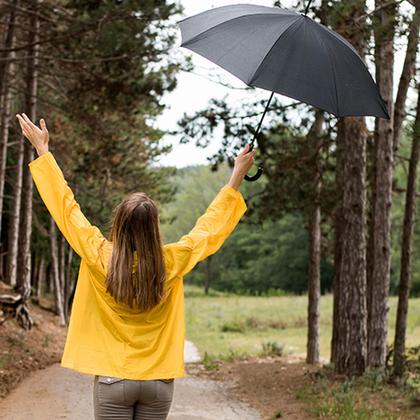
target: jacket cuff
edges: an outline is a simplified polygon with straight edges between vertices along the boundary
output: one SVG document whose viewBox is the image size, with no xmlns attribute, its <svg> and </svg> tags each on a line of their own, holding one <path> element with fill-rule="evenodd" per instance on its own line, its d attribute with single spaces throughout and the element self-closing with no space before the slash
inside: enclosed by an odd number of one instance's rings
<svg viewBox="0 0 420 420">
<path fill-rule="evenodd" d="M 42 163 L 45 160 L 50 160 L 48 161 L 54 160 L 54 158 L 50 150 L 47 152 L 37 157 L 28 163 L 28 166 L 31 167 L 38 164 Z"/>
<path fill-rule="evenodd" d="M 232 197 L 241 202 L 242 205 L 247 209 L 246 203 L 242 194 L 239 190 L 237 190 L 229 185 L 227 184 L 225 184 L 221 189 L 221 191 L 231 197 Z"/>
</svg>

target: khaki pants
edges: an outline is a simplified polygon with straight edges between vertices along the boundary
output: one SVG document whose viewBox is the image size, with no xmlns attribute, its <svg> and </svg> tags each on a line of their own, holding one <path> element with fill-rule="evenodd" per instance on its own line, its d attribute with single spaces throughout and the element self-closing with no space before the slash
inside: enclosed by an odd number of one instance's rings
<svg viewBox="0 0 420 420">
<path fill-rule="evenodd" d="M 166 420 L 168 415 L 172 401 L 174 386 L 174 379 L 154 380 L 133 380 L 95 375 L 94 382 L 93 396 L 94 400 L 94 416 L 95 420 L 109 419 L 116 420 Z"/>
</svg>

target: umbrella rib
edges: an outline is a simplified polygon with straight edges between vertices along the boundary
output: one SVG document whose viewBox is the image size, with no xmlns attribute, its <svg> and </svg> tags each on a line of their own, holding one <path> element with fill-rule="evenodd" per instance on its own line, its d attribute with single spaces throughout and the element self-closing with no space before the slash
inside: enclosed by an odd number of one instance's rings
<svg viewBox="0 0 420 420">
<path fill-rule="evenodd" d="M 323 25 L 321 25 L 322 29 L 331 36 L 333 36 L 342 42 L 346 45 L 350 47 L 350 48 L 355 54 L 365 68 L 367 72 L 368 76 L 375 87 L 378 95 L 381 107 L 385 114 L 389 116 L 389 114 L 386 106 L 380 93 L 378 86 L 369 70 L 368 66 L 364 59 L 360 55 L 353 45 L 340 34 L 334 31 Z"/>
<path fill-rule="evenodd" d="M 184 47 L 190 44 L 195 41 L 196 41 L 196 39 L 213 30 L 218 27 L 230 22 L 246 17 L 259 15 L 263 15 L 272 16 L 277 14 L 269 13 L 250 13 L 244 15 L 238 16 L 228 20 L 222 22 L 214 26 L 213 26 L 206 30 L 197 34 L 190 39 L 182 43 L 181 46 Z"/>
<path fill-rule="evenodd" d="M 336 79 L 336 74 L 333 59 L 332 60 L 333 54 L 330 54 L 330 48 L 326 45 L 322 39 L 322 36 L 321 38 L 315 30 L 314 32 L 319 40 L 327 54 L 328 57 L 331 57 L 330 64 L 332 72 L 334 84 L 335 95 L 336 105 L 337 115 L 340 115 L 339 108 L 339 101 L 337 85 Z"/>
<path fill-rule="evenodd" d="M 246 84 L 250 86 L 252 86 L 252 84 L 258 76 L 264 62 L 276 45 L 284 34 L 288 32 L 297 22 L 301 22 L 302 24 L 305 17 L 301 16 L 299 16 L 301 17 L 289 25 L 289 27 L 285 30 L 284 30 L 273 44 L 270 49 L 267 53 L 262 60 L 260 64 L 254 73 L 254 74 Z"/>
</svg>

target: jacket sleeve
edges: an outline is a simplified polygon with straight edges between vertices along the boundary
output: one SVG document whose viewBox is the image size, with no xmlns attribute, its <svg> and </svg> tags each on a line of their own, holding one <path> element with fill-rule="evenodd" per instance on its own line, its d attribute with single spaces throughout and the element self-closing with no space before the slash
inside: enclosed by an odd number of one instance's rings
<svg viewBox="0 0 420 420">
<path fill-rule="evenodd" d="M 218 251 L 239 222 L 242 216 L 247 211 L 247 206 L 241 193 L 227 184 L 224 185 L 208 207 L 204 214 L 198 218 L 195 225 L 189 233 L 181 237 L 179 241 L 168 245 L 171 250 L 174 275 L 182 277 L 190 272 L 195 266 L 199 262 Z"/>
<path fill-rule="evenodd" d="M 51 152 L 47 152 L 28 163 L 35 184 L 42 199 L 58 227 L 75 252 L 90 265 L 94 265 L 98 262 L 99 254 L 99 250 L 106 240 L 99 229 L 95 226 L 91 225 L 82 212 L 55 159 Z"/>
</svg>

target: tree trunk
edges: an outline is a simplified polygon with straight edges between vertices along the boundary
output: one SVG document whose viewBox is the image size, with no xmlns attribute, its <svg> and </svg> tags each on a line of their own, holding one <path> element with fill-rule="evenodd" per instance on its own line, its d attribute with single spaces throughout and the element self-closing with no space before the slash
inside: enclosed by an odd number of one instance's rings
<svg viewBox="0 0 420 420">
<path fill-rule="evenodd" d="M 72 284 L 71 273 L 71 269 L 73 254 L 74 254 L 73 250 L 69 245 L 68 247 L 67 259 L 66 268 L 66 276 L 65 289 L 64 294 L 65 298 L 64 300 L 65 304 L 64 308 L 65 312 L 65 317 L 68 323 L 70 316 L 70 296 Z"/>
<path fill-rule="evenodd" d="M 52 277 L 51 273 L 52 271 L 52 265 L 50 261 L 46 266 L 46 273 L 45 282 L 46 290 L 46 294 L 52 294 L 53 292 L 53 287 L 51 279 Z"/>
<path fill-rule="evenodd" d="M 407 184 L 405 209 L 402 241 L 401 254 L 401 265 L 397 314 L 394 345 L 394 370 L 397 375 L 402 375 L 404 370 L 404 365 L 405 343 L 407 323 L 407 316 L 409 300 L 409 295 L 411 279 L 411 264 L 412 242 L 415 214 L 416 179 L 420 148 L 420 84 L 418 84 L 418 98 L 416 118 L 414 126 L 412 147 Z"/>
<path fill-rule="evenodd" d="M 31 285 L 33 301 L 35 300 L 36 302 L 36 291 L 38 278 L 39 264 L 39 258 L 37 253 L 35 252 L 33 255 L 32 259 L 31 280 Z"/>
<path fill-rule="evenodd" d="M 16 14 L 15 9 L 18 4 L 18 0 L 15 0 L 11 5 L 4 45 L 5 52 L 0 53 L 0 57 L 7 61 L 0 61 L 0 148 L 0 233 L 1 235 L 4 198 L 5 180 L 6 172 L 7 152 L 9 132 L 11 102 L 12 98 L 11 93 L 11 79 L 15 67 L 14 62 L 6 59 L 15 57 L 15 52 L 6 50 L 13 48 L 15 36 L 15 26 Z"/>
<path fill-rule="evenodd" d="M 205 278 L 204 291 L 206 296 L 208 295 L 210 282 L 211 270 L 211 260 L 212 256 L 209 256 L 207 259 L 206 263 Z"/>
<path fill-rule="evenodd" d="M 18 272 L 17 281 L 17 285 L 23 295 L 28 297 L 30 293 L 31 251 L 32 217 L 33 189 L 33 181 L 28 166 L 29 162 L 33 160 L 34 156 L 33 146 L 26 140 L 23 167 L 22 197 L 21 216 L 21 225 L 19 235 Z M 38 79 L 38 66 L 39 44 L 35 44 L 39 41 L 39 32 L 40 22 L 37 14 L 32 14 L 31 19 L 29 38 L 29 45 L 30 43 L 28 64 L 26 102 L 26 112 L 30 119 L 34 122 L 36 121 Z M 33 0 L 33 7 L 38 10 L 38 0 Z"/>
<path fill-rule="evenodd" d="M 10 212 L 8 230 L 8 243 L 7 254 L 6 277 L 10 285 L 14 287 L 17 285 L 17 272 L 19 241 L 20 220 L 21 210 L 22 186 L 22 179 L 24 155 L 24 145 L 25 139 L 21 134 L 18 143 L 19 147 L 17 152 L 14 185 L 12 201 L 10 208 Z"/>
<path fill-rule="evenodd" d="M 38 265 L 38 272 L 36 285 L 36 289 L 35 293 L 36 301 L 39 302 L 41 297 L 42 291 L 42 287 L 45 281 L 46 276 L 45 263 L 45 258 L 42 254 Z"/>
<path fill-rule="evenodd" d="M 11 57 L 11 53 L 10 49 L 14 48 L 13 47 L 15 36 L 16 8 L 20 2 L 18 0 L 14 0 L 10 5 L 8 14 L 6 19 L 1 23 L 3 28 L 4 26 L 8 27 L 4 33 L 4 40 L 3 44 L 4 50 L 0 52 L 0 93 L 4 93 L 4 89 L 8 82 L 9 72 L 8 67 L 11 61 L 7 59 Z M 0 106 L 3 107 L 3 96 L 0 96 Z"/>
<path fill-rule="evenodd" d="M 374 27 L 375 31 L 375 43 L 377 66 L 377 78 L 379 90 L 387 106 L 391 119 L 387 120 L 382 118 L 377 118 L 377 134 L 375 144 L 375 171 L 373 212 L 372 261 L 372 276 L 370 280 L 369 295 L 368 350 L 368 367 L 384 367 L 386 360 L 388 297 L 389 293 L 390 267 L 390 233 L 392 194 L 393 162 L 393 68 L 394 60 L 393 43 L 394 39 L 396 7 L 394 3 L 384 7 L 386 0 L 378 0 L 374 3 L 376 8 L 382 7 L 377 14 L 380 18 L 380 24 L 376 23 Z"/>
<path fill-rule="evenodd" d="M 312 364 L 319 363 L 320 349 L 320 345 L 319 341 L 320 335 L 320 274 L 321 252 L 321 208 L 320 204 L 321 196 L 321 170 L 319 162 L 319 152 L 322 140 L 322 131 L 324 119 L 322 111 L 316 111 L 315 121 L 311 131 L 308 136 L 308 141 L 313 143 L 312 147 L 315 149 L 315 167 L 313 189 L 313 204 L 310 209 L 309 222 L 309 256 L 308 279 L 308 324 L 307 351 L 306 362 Z"/>
<path fill-rule="evenodd" d="M 0 119 L 0 139 L 1 143 L 0 150 L 0 232 L 2 227 L 5 183 L 10 117 L 11 101 L 11 76 L 15 67 L 12 61 L 0 61 L 0 108 L 1 112 Z M 17 251 L 18 231 L 10 232 L 10 225 L 15 229 L 19 222 L 21 178 L 21 161 L 18 167 L 16 173 L 16 182 L 10 209 L 10 214 L 8 236 L 8 250 L 6 264 L 6 280 L 13 288 L 16 284 L 16 263 Z M 14 1 L 10 11 L 7 26 L 7 31 L 4 44 L 5 49 L 13 48 L 15 35 L 15 23 L 16 17 L 15 8 L 18 4 L 18 1 Z M 2 59 L 13 58 L 15 52 L 10 52 L 4 51 L 0 56 Z"/>
<path fill-rule="evenodd" d="M 394 108 L 394 128 L 393 137 L 394 157 L 399 150 L 400 137 L 403 121 L 405 117 L 405 106 L 408 88 L 414 73 L 416 60 L 417 50 L 419 42 L 420 16 L 420 0 L 415 0 L 415 11 L 412 20 L 408 37 L 406 54 L 403 68 L 398 87 L 397 95 Z"/>
<path fill-rule="evenodd" d="M 366 368 L 367 344 L 366 273 L 366 152 L 367 130 L 364 117 L 347 117 L 339 119 L 337 133 L 337 177 L 336 181 L 341 200 L 337 207 L 335 217 L 335 263 L 333 285 L 334 290 L 333 329 L 331 356 L 336 371 L 350 376 L 363 374 Z M 365 4 L 365 0 L 353 0 L 337 4 L 338 12 L 335 20 L 336 30 L 352 43 L 362 59 L 365 57 L 365 49 L 367 36 Z M 358 21 L 357 25 L 351 24 L 343 17 L 349 15 Z"/>
<path fill-rule="evenodd" d="M 366 290 L 366 217 L 365 211 L 366 191 L 365 177 L 366 159 L 366 129 L 364 117 L 342 118 L 338 123 L 341 125 L 337 142 L 342 142 L 343 158 L 342 246 L 339 273 L 339 291 L 337 312 L 340 323 L 337 340 L 335 358 L 335 369 L 340 373 L 345 373 L 349 375 L 360 375 L 364 373 L 366 366 L 367 345 L 366 340 L 367 315 L 365 294 Z"/>
<path fill-rule="evenodd" d="M 59 273 L 60 283 L 61 299 L 63 303 L 63 309 L 65 306 L 65 292 L 66 286 L 65 282 L 66 278 L 65 272 L 66 268 L 65 259 L 65 253 L 66 241 L 63 235 L 61 234 L 60 233 L 59 248 Z M 65 314 L 65 310 L 64 308 L 64 312 Z"/>
<path fill-rule="evenodd" d="M 320 313 L 319 309 L 320 293 L 320 263 L 321 251 L 320 247 L 321 243 L 321 211 L 319 203 L 312 206 L 310 217 L 309 230 L 309 265 L 308 288 L 308 324 L 307 351 L 306 362 L 312 364 L 319 362 Z M 321 187 L 319 177 L 315 187 L 319 194 Z"/>
<path fill-rule="evenodd" d="M 51 261 L 51 278 L 54 291 L 55 307 L 55 312 L 59 317 L 61 326 L 66 325 L 65 315 L 64 314 L 62 296 L 60 280 L 59 265 L 59 257 L 57 241 L 57 231 L 55 223 L 52 217 L 50 215 L 50 239 Z"/>
<path fill-rule="evenodd" d="M 340 285 L 340 270 L 342 255 L 343 243 L 343 213 L 342 202 L 343 198 L 342 193 L 344 186 L 343 178 L 344 168 L 344 157 L 343 142 L 339 140 L 343 135 L 341 132 L 344 124 L 339 124 L 338 128 L 336 146 L 336 170 L 335 179 L 337 195 L 337 203 L 334 212 L 334 263 L 332 284 L 333 294 L 333 311 L 332 334 L 331 344 L 330 361 L 333 365 L 337 363 L 337 353 L 338 341 L 340 333 L 340 321 L 338 309 L 339 307 Z"/>
</svg>

